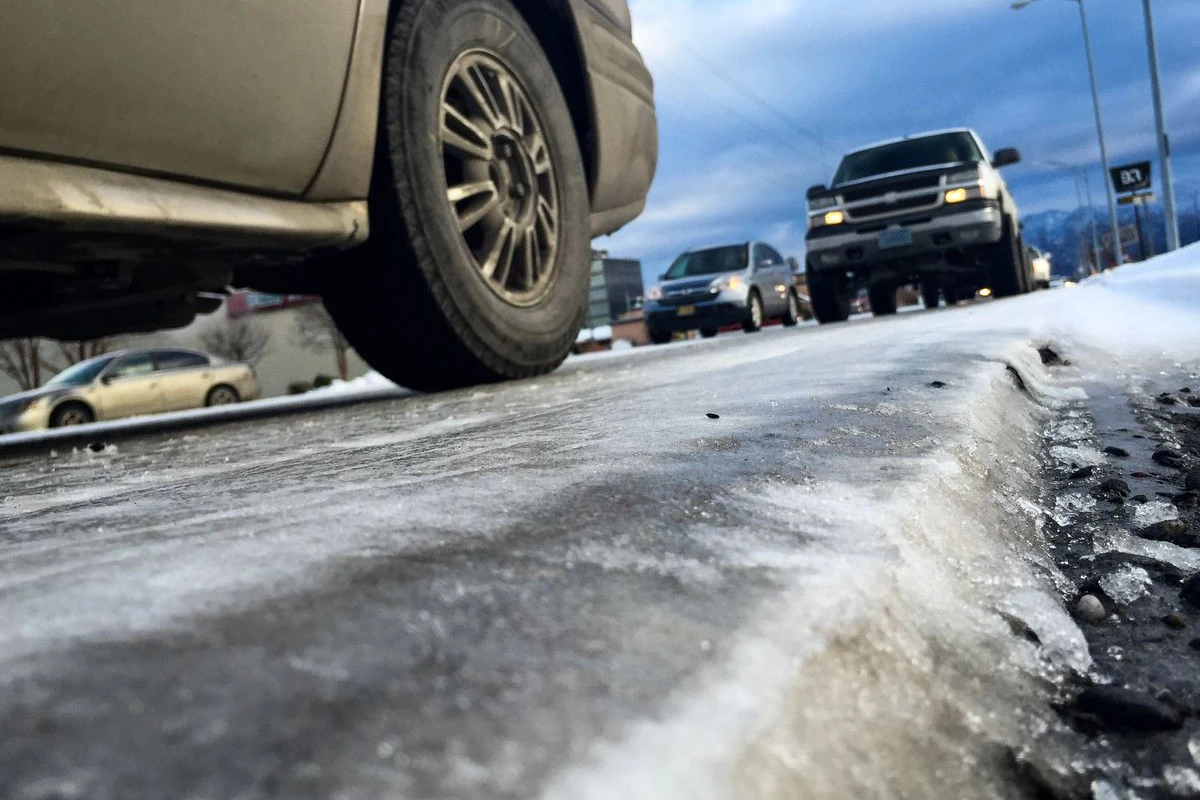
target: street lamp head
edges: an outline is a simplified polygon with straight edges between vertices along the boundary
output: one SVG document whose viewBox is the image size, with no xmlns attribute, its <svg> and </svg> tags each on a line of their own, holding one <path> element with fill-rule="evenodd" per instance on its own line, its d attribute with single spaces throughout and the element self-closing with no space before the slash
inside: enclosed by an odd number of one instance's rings
<svg viewBox="0 0 1200 800">
<path fill-rule="evenodd" d="M 1023 9 L 1032 4 L 1036 0 L 1015 0 L 1011 5 L 1012 10 L 1019 10 Z"/>
</svg>

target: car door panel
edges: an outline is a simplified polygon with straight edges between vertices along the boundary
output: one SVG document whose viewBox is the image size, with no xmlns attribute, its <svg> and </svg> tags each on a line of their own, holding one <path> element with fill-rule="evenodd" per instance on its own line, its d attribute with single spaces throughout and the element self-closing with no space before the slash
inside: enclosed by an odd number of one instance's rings
<svg viewBox="0 0 1200 800">
<path fill-rule="evenodd" d="M 353 41 L 359 0 L 107 0 L 6 0 L 0 6 L 0 149 L 288 194 L 300 194 L 316 174 L 335 125 Z"/>
</svg>

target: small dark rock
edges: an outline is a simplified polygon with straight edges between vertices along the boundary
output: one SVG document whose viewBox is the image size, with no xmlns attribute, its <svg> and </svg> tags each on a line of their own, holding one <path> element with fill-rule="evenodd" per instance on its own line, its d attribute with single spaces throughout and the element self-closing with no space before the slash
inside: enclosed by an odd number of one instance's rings
<svg viewBox="0 0 1200 800">
<path fill-rule="evenodd" d="M 1176 519 L 1154 524 L 1137 532 L 1137 536 L 1154 541 L 1165 542 L 1185 547 L 1195 547 L 1200 546 L 1200 537 L 1190 534 L 1187 524 L 1180 520 Z"/>
<path fill-rule="evenodd" d="M 101 453 L 108 449 L 108 445 L 103 442 L 94 442 L 88 445 L 89 450 L 94 453 Z"/>
<path fill-rule="evenodd" d="M 1177 406 L 1179 403 L 1179 399 L 1168 393 L 1169 394 L 1164 394 L 1158 397 L 1157 400 L 1160 404 L 1168 406 Z"/>
<path fill-rule="evenodd" d="M 1184 725 L 1184 716 L 1176 709 L 1152 697 L 1139 692 L 1114 686 L 1093 686 L 1083 691 L 1068 709 L 1082 726 L 1099 731 L 1144 732 L 1169 731 L 1179 730 Z"/>
<path fill-rule="evenodd" d="M 947 387 L 947 383 L 940 381 L 933 381 L 928 385 L 932 388 L 939 389 L 943 389 Z"/>
<path fill-rule="evenodd" d="M 1200 492 L 1200 469 L 1195 469 L 1190 471 L 1185 478 L 1185 491 L 1190 492 Z"/>
<path fill-rule="evenodd" d="M 1094 493 L 1098 497 L 1102 499 L 1118 499 L 1123 501 L 1131 496 L 1132 491 L 1128 483 L 1120 479 L 1114 478 L 1103 482 L 1097 486 Z"/>
<path fill-rule="evenodd" d="M 713 420 L 719 420 L 721 416 L 715 413 L 709 413 L 706 415 L 708 419 Z"/>
<path fill-rule="evenodd" d="M 1170 628 L 1181 631 L 1187 629 L 1188 623 L 1186 619 L 1177 613 L 1172 613 L 1163 618 L 1163 623 Z"/>
<path fill-rule="evenodd" d="M 1192 396 L 1187 398 L 1187 402 L 1190 407 L 1196 408 L 1200 408 L 1200 396 Z"/>
<path fill-rule="evenodd" d="M 1148 473 L 1142 472 L 1134 472 L 1131 476 L 1136 479 L 1148 479 L 1154 477 Z"/>
<path fill-rule="evenodd" d="M 1189 643 L 1189 647 L 1194 650 L 1200 651 L 1200 638 L 1196 638 Z"/>
<path fill-rule="evenodd" d="M 1200 575 L 1195 575 L 1185 582 L 1181 591 L 1180 596 L 1183 601 L 1196 608 L 1200 608 Z"/>
<path fill-rule="evenodd" d="M 1177 506 L 1182 509 L 1194 509 L 1200 507 L 1200 491 L 1190 491 L 1175 495 L 1171 498 Z"/>
<path fill-rule="evenodd" d="M 1189 387 L 1186 387 L 1182 389 L 1181 388 L 1180 393 L 1185 395 L 1189 395 L 1193 394 L 1193 390 Z"/>
<path fill-rule="evenodd" d="M 1153 460 L 1160 465 L 1176 469 L 1181 469 L 1184 465 L 1182 456 L 1178 452 L 1168 449 L 1160 449 L 1154 453 Z"/>
<path fill-rule="evenodd" d="M 1136 503 L 1145 504 L 1151 501 L 1149 496 L 1144 494 L 1139 495 L 1135 496 L 1131 499 Z"/>
<path fill-rule="evenodd" d="M 1093 466 L 1087 466 L 1089 467 L 1084 467 L 1077 470 L 1070 475 L 1070 480 L 1081 480 L 1090 478 L 1094 476 L 1096 472 L 1096 468 Z"/>
<path fill-rule="evenodd" d="M 1130 457 L 1130 453 L 1126 450 L 1122 448 L 1114 446 L 1109 446 L 1103 451 L 1107 454 L 1119 458 L 1126 458 Z"/>
</svg>

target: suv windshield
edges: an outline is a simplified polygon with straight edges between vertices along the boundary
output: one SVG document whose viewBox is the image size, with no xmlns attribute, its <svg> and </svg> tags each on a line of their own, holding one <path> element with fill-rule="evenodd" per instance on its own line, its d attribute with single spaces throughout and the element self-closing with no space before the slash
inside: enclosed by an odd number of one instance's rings
<svg viewBox="0 0 1200 800">
<path fill-rule="evenodd" d="M 101 372 L 114 360 L 116 356 L 104 356 L 79 363 L 60 373 L 45 384 L 47 387 L 60 386 L 83 386 L 92 383 Z"/>
<path fill-rule="evenodd" d="M 735 245 L 691 252 L 680 256 L 674 263 L 665 276 L 666 281 L 695 276 L 705 276 L 745 270 L 748 265 L 748 245 Z"/>
<path fill-rule="evenodd" d="M 898 142 L 850 154 L 842 162 L 835 176 L 834 185 L 840 185 L 876 176 L 933 166 L 984 161 L 983 157 L 972 136 L 964 132 L 954 132 Z"/>
</svg>

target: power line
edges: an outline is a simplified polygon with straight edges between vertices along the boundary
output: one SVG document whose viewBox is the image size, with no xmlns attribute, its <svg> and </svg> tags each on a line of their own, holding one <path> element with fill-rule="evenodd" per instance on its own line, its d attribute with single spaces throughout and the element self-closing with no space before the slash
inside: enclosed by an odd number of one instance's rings
<svg viewBox="0 0 1200 800">
<path fill-rule="evenodd" d="M 734 77 L 720 66 L 694 48 L 682 42 L 678 42 L 666 37 L 662 37 L 660 32 L 660 38 L 680 52 L 688 54 L 704 65 L 713 73 L 755 103 L 779 119 L 795 131 L 815 144 L 820 149 L 823 172 L 829 172 L 827 144 L 819 130 L 815 131 L 811 130 Z"/>
</svg>

